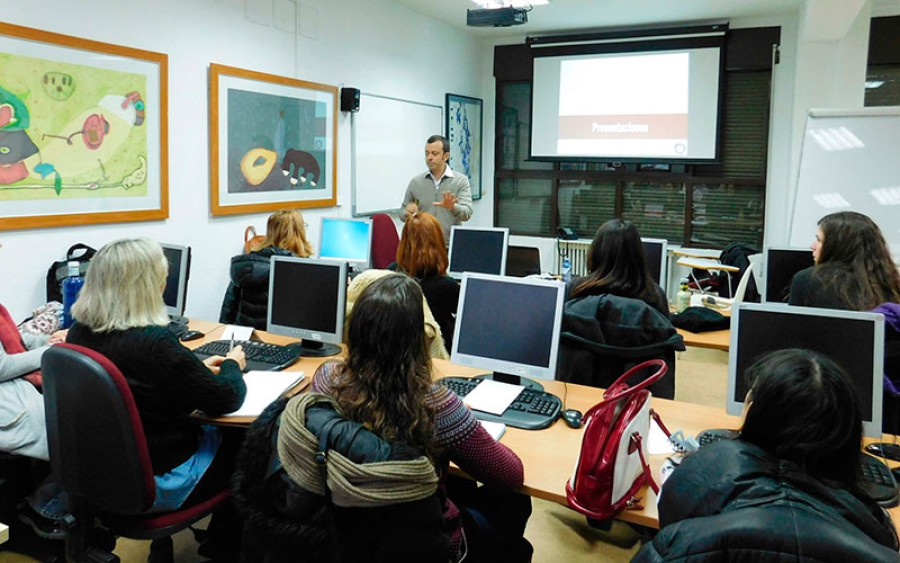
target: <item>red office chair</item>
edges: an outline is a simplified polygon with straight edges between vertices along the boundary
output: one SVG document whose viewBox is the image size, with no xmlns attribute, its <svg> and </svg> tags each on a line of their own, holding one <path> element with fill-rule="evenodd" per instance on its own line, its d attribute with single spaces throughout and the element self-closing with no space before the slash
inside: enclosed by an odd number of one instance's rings
<svg viewBox="0 0 900 563">
<path fill-rule="evenodd" d="M 396 261 L 396 255 L 399 242 L 399 237 L 396 226 L 392 218 L 388 214 L 381 213 L 372 216 L 372 233 L 371 260 L 373 269 L 386 269 L 388 266 Z"/>
<path fill-rule="evenodd" d="M 96 517 L 116 536 L 154 540 L 151 549 L 151 561 L 172 561 L 172 535 L 210 514 L 214 508 L 229 497 L 230 491 L 226 489 L 200 503 L 169 512 L 147 514 L 155 499 L 155 482 L 141 420 L 128 384 L 118 368 L 104 356 L 90 349 L 62 343 L 49 349 L 42 358 L 43 385 L 50 456 L 54 477 L 70 494 L 71 502 L 65 549 L 67 562 L 101 561 L 118 563 L 118 557 L 87 544 Z"/>
</svg>

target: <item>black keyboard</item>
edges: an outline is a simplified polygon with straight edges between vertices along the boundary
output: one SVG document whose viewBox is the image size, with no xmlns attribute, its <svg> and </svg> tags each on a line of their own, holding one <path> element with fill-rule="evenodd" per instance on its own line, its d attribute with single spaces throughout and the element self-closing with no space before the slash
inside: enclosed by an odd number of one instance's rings
<svg viewBox="0 0 900 563">
<path fill-rule="evenodd" d="M 243 371 L 257 370 L 262 371 L 279 371 L 295 363 L 301 355 L 301 348 L 299 344 L 285 346 L 253 341 L 234 341 L 234 346 L 240 345 L 243 349 L 246 359 L 246 365 Z M 231 340 L 220 340 L 205 343 L 193 351 L 201 360 L 211 356 L 225 356 L 231 350 Z"/>
<path fill-rule="evenodd" d="M 179 339 L 186 333 L 187 333 L 189 329 L 187 324 L 175 321 L 172 321 L 167 325 L 167 329 L 172 333 Z"/>
<path fill-rule="evenodd" d="M 861 452 L 857 468 L 857 483 L 861 492 L 869 497 L 885 508 L 896 506 L 900 503 L 900 489 L 889 467 L 879 459 Z M 739 436 L 738 431 L 721 429 L 702 431 L 697 437 L 698 442 L 701 447 L 722 439 L 733 439 Z"/>
<path fill-rule="evenodd" d="M 542 429 L 548 427 L 557 419 L 562 407 L 562 401 L 557 397 L 549 393 L 526 388 L 519 395 L 501 415 L 496 415 L 476 410 L 472 411 L 477 419 L 489 421 L 501 422 L 511 427 L 532 430 Z M 446 386 L 460 397 L 464 397 L 484 380 L 477 378 L 447 377 L 440 380 L 442 384 Z"/>
</svg>

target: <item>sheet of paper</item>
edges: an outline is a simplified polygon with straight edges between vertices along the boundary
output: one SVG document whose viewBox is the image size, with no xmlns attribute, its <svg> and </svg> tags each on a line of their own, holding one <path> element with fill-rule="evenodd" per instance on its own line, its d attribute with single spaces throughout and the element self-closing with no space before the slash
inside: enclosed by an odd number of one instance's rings
<svg viewBox="0 0 900 563">
<path fill-rule="evenodd" d="M 488 421 L 480 420 L 479 422 L 495 440 L 499 440 L 504 433 L 506 429 L 506 425 L 500 422 Z"/>
<path fill-rule="evenodd" d="M 250 340 L 253 332 L 253 327 L 248 327 L 237 325 L 226 325 L 226 326 L 222 334 L 219 338 L 219 340 L 231 340 L 233 335 L 234 340 L 239 341 L 243 340 L 248 341 Z"/>
<path fill-rule="evenodd" d="M 242 416 L 257 416 L 272 402 L 289 389 L 293 387 L 304 378 L 304 373 L 295 371 L 249 371 L 243 376 L 247 387 L 247 392 L 244 404 L 236 411 L 223 416 L 229 417 Z"/>
<path fill-rule="evenodd" d="M 650 425 L 649 436 L 647 442 L 647 451 L 650 455 L 661 454 L 672 454 L 675 452 L 674 448 L 665 433 L 660 428 L 656 421 L 651 418 Z"/>
<path fill-rule="evenodd" d="M 463 398 L 463 402 L 471 409 L 499 415 L 503 413 L 522 391 L 525 386 L 508 384 L 490 380 L 485 380 L 467 395 Z"/>
</svg>

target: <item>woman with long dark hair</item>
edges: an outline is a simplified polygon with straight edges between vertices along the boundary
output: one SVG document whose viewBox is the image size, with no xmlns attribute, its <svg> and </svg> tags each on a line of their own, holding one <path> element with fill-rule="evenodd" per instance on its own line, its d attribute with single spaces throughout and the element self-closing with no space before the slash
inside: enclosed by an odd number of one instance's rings
<svg viewBox="0 0 900 563">
<path fill-rule="evenodd" d="M 847 561 L 897 562 L 898 540 L 889 514 L 857 488 L 857 469 L 862 436 L 862 420 L 859 399 L 843 370 L 825 356 L 807 350 L 789 349 L 771 353 L 758 361 L 746 372 L 749 391 L 739 439 L 718 441 L 685 458 L 663 484 L 658 504 L 661 532 L 637 554 L 631 563 L 701 560 L 709 563 L 741 560 L 771 562 L 803 560 L 839 563 Z"/>
<path fill-rule="evenodd" d="M 811 246 L 815 265 L 797 273 L 792 281 L 789 303 L 795 305 L 863 311 L 873 309 L 882 303 L 900 303 L 900 273 L 892 259 L 888 245 L 878 226 L 867 216 L 856 212 L 846 211 L 825 215 L 819 222 L 815 240 Z"/>
<path fill-rule="evenodd" d="M 589 275 L 574 281 L 569 295 L 572 299 L 583 296 L 609 294 L 624 297 L 640 299 L 668 316 L 668 302 L 664 291 L 653 280 L 648 268 L 641 238 L 637 228 L 633 223 L 617 218 L 606 222 L 598 228 L 589 250 L 587 260 Z"/>
</svg>

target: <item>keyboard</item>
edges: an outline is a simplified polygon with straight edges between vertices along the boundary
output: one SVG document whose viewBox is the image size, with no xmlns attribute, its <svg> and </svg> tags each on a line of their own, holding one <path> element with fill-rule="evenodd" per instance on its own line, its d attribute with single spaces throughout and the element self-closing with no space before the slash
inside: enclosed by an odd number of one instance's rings
<svg viewBox="0 0 900 563">
<path fill-rule="evenodd" d="M 167 329 L 179 339 L 186 333 L 187 333 L 189 329 L 187 324 L 175 321 L 171 321 L 167 326 Z"/>
<path fill-rule="evenodd" d="M 285 346 L 253 341 L 234 341 L 234 346 L 242 346 L 246 359 L 246 365 L 243 371 L 279 371 L 295 363 L 301 355 L 301 348 L 299 344 Z M 206 343 L 194 350 L 194 354 L 202 360 L 211 356 L 225 356 L 231 349 L 231 340 L 219 340 Z"/>
<path fill-rule="evenodd" d="M 885 508 L 890 508 L 896 506 L 900 503 L 900 489 L 889 467 L 879 459 L 861 452 L 857 468 L 858 486 L 861 492 L 869 497 Z M 722 429 L 706 430 L 697 435 L 697 440 L 701 447 L 722 439 L 733 439 L 739 436 L 738 431 Z"/>
<path fill-rule="evenodd" d="M 476 410 L 472 411 L 477 419 L 482 420 L 500 422 L 512 427 L 533 430 L 543 429 L 551 425 L 557 419 L 562 407 L 562 401 L 557 397 L 549 393 L 525 388 L 501 416 Z M 478 378 L 446 377 L 439 381 L 463 399 L 464 397 L 484 380 Z"/>
</svg>

